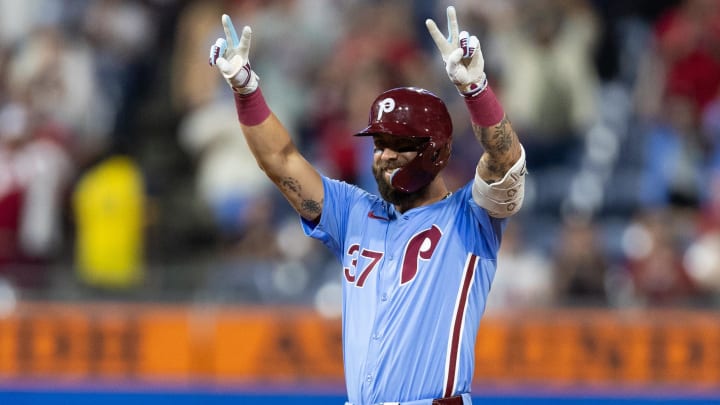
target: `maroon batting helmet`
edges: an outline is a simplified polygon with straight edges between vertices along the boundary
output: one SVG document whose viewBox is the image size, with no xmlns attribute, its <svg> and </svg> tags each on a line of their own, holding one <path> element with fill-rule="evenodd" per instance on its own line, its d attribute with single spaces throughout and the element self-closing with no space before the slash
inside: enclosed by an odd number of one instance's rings
<svg viewBox="0 0 720 405">
<path fill-rule="evenodd" d="M 379 95 L 372 104 L 369 117 L 369 125 L 355 136 L 370 136 L 380 134 L 386 134 L 402 137 L 421 139 L 426 141 L 419 147 L 417 156 L 394 174 L 391 179 L 391 186 L 403 192 L 412 193 L 429 184 L 447 164 L 450 156 L 452 136 L 452 124 L 450 115 L 443 101 L 431 92 L 423 89 L 411 87 L 403 87 L 389 90 Z"/>
</svg>

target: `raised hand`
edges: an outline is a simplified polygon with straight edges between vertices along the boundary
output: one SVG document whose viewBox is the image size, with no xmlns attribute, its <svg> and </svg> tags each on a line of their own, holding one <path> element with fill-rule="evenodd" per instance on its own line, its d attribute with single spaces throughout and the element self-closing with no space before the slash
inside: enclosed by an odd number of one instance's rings
<svg viewBox="0 0 720 405">
<path fill-rule="evenodd" d="M 448 36 L 444 36 L 432 19 L 426 19 L 426 25 L 430 34 L 439 50 L 445 63 L 448 76 L 458 89 L 460 93 L 466 96 L 473 96 L 482 91 L 487 85 L 486 75 L 484 71 L 484 59 L 480 48 L 479 39 L 475 36 L 470 36 L 467 31 L 458 32 L 459 30 L 455 8 L 451 6 L 447 8 Z"/>
<path fill-rule="evenodd" d="M 209 64 L 212 66 L 217 66 L 223 76 L 235 92 L 242 94 L 249 94 L 255 91 L 258 86 L 259 78 L 251 68 L 249 62 L 249 52 L 250 48 L 252 31 L 248 25 L 244 27 L 240 39 L 228 14 L 223 14 L 222 19 L 222 23 L 225 33 L 226 38 L 218 38 L 215 43 L 210 47 Z"/>
</svg>

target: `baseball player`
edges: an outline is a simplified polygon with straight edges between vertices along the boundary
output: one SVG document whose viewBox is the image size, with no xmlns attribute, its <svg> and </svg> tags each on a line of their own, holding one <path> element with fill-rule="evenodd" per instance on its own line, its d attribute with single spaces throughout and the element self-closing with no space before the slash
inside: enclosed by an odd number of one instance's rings
<svg viewBox="0 0 720 405">
<path fill-rule="evenodd" d="M 430 18 L 425 23 L 443 58 L 448 75 L 467 104 L 475 135 L 484 148 L 473 180 L 458 190 L 448 190 L 441 173 L 451 155 L 452 121 L 443 101 L 428 91 L 417 88 L 393 88 L 379 95 L 370 107 L 369 124 L 356 135 L 374 137 L 373 170 L 382 199 L 355 186 L 323 176 L 300 154 L 287 132 L 265 103 L 257 78 L 248 61 L 252 29 L 246 25 L 238 38 L 229 16 L 221 16 L 226 36 L 217 40 L 210 50 L 210 64 L 217 66 L 234 91 L 239 120 L 246 140 L 258 163 L 299 214 L 306 234 L 323 242 L 343 265 L 343 348 L 348 404 L 469 404 L 474 364 L 474 343 L 495 271 L 497 254 L 506 220 L 520 209 L 523 200 L 525 169 L 525 152 L 486 79 L 483 58 L 477 38 L 459 30 L 454 7 L 447 8 L 449 34 L 446 38 Z"/>
</svg>

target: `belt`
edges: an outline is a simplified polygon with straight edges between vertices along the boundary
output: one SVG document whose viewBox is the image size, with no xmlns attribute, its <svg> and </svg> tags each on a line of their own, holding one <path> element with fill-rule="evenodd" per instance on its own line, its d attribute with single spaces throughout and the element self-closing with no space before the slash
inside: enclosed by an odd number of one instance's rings
<svg viewBox="0 0 720 405">
<path fill-rule="evenodd" d="M 382 402 L 376 405 L 472 405 L 471 396 L 469 393 L 463 393 L 463 394 L 450 397 L 432 399 L 420 400 L 401 402 Z M 353 404 L 347 403 L 345 405 L 351 405 Z"/>
<path fill-rule="evenodd" d="M 457 395 L 457 396 L 435 399 L 432 401 L 432 405 L 464 405 L 463 395 Z"/>
</svg>

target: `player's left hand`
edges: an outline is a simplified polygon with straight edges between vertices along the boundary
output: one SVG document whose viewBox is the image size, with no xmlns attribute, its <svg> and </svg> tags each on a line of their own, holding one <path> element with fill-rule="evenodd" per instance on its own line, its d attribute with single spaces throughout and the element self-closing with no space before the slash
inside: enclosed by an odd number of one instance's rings
<svg viewBox="0 0 720 405">
<path fill-rule="evenodd" d="M 426 25 L 430 34 L 439 50 L 446 65 L 446 71 L 450 79 L 456 86 L 461 94 L 465 96 L 472 96 L 477 94 L 485 88 L 487 84 L 486 75 L 484 71 L 484 59 L 480 48 L 479 39 L 475 36 L 470 36 L 467 31 L 459 32 L 455 8 L 450 5 L 447 9 L 448 31 L 448 37 L 444 36 L 432 19 L 426 19 Z"/>
</svg>

